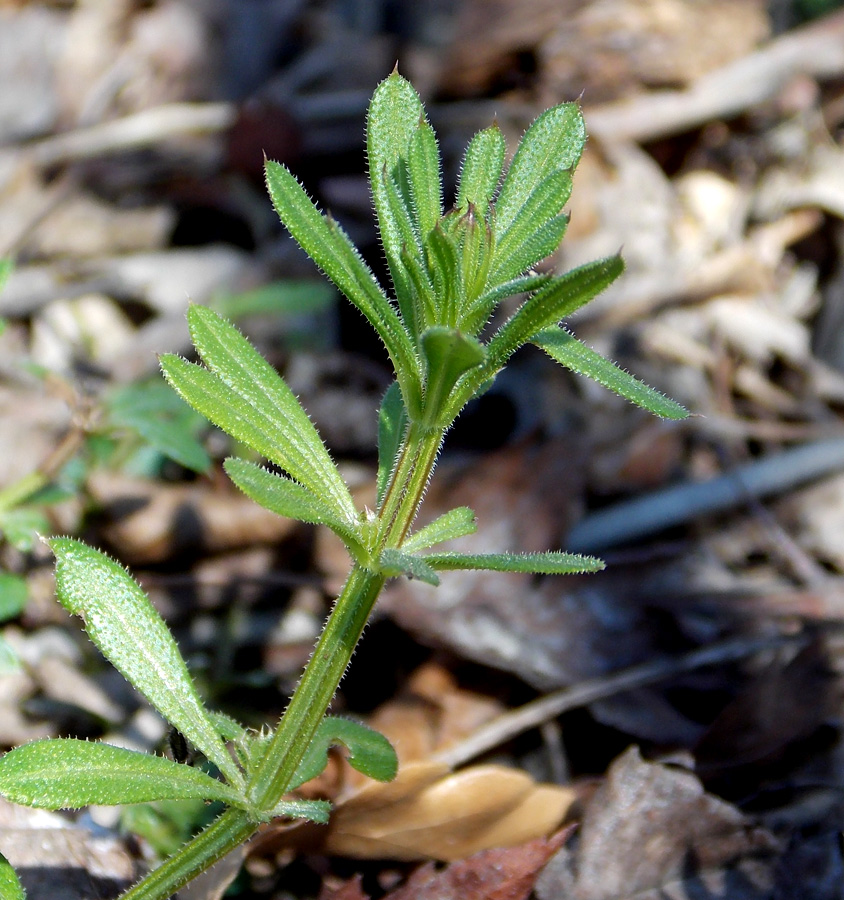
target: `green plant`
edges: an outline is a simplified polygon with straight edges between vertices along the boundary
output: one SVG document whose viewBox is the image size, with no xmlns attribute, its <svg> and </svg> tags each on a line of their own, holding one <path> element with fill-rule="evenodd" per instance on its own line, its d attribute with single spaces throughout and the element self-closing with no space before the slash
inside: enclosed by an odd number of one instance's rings
<svg viewBox="0 0 844 900">
<path fill-rule="evenodd" d="M 192 338 L 204 366 L 168 354 L 161 361 L 166 380 L 192 407 L 274 465 L 273 471 L 242 459 L 227 459 L 225 469 L 232 481 L 256 502 L 281 515 L 330 528 L 344 541 L 352 561 L 350 572 L 307 667 L 277 728 L 255 733 L 204 706 L 166 626 L 139 587 L 119 564 L 75 539 L 49 540 L 57 559 L 57 593 L 65 608 L 81 616 L 88 634 L 106 657 L 218 770 L 220 778 L 166 759 L 93 743 L 65 739 L 36 742 L 11 751 L 0 762 L 0 792 L 16 802 L 50 808 L 180 799 L 218 800 L 227 808 L 215 821 L 124 895 L 125 900 L 162 900 L 251 835 L 261 823 L 280 815 L 327 822 L 328 803 L 298 799 L 290 792 L 323 769 L 329 745 L 344 745 L 352 764 L 373 778 L 389 780 L 396 772 L 396 757 L 386 739 L 365 727 L 325 715 L 386 579 L 403 575 L 436 585 L 443 570 L 470 569 L 556 574 L 599 570 L 600 560 L 560 552 L 472 555 L 435 550 L 436 545 L 474 532 L 476 520 L 470 508 L 455 508 L 414 532 L 412 527 L 446 432 L 469 400 L 483 393 L 518 347 L 533 342 L 563 365 L 589 376 L 661 416 L 681 419 L 686 411 L 585 347 L 557 324 L 613 281 L 623 271 L 620 258 L 611 256 L 562 275 L 538 273 L 531 268 L 557 248 L 567 225 L 564 207 L 586 135 L 578 106 L 567 103 L 544 112 L 528 129 L 503 179 L 504 139 L 496 124 L 476 135 L 466 150 L 455 207 L 443 213 L 438 143 L 411 85 L 395 72 L 376 89 L 368 115 L 367 146 L 373 200 L 396 297 L 389 298 L 337 223 L 317 209 L 292 174 L 279 164 L 267 162 L 267 186 L 281 219 L 298 243 L 377 330 L 397 376 L 380 409 L 377 508 L 359 510 L 306 412 L 277 373 L 230 323 L 209 309 L 194 306 L 187 312 Z M 521 297 L 513 313 L 490 325 L 503 299 Z"/>
</svg>

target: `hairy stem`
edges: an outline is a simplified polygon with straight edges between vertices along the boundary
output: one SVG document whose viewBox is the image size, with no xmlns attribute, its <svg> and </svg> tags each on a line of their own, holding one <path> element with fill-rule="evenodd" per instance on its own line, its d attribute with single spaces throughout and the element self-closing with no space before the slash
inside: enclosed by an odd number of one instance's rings
<svg viewBox="0 0 844 900">
<path fill-rule="evenodd" d="M 216 819 L 209 826 L 135 886 L 121 896 L 120 900 L 166 900 L 182 887 L 249 838 L 258 829 L 258 823 L 253 821 L 241 810 L 229 809 Z"/>
<path fill-rule="evenodd" d="M 355 565 L 337 599 L 316 647 L 260 766 L 252 776 L 247 787 L 251 802 L 259 809 L 268 810 L 277 805 L 291 780 L 331 702 L 385 581 L 385 577 Z"/>
<path fill-rule="evenodd" d="M 406 537 L 418 510 L 431 477 L 444 436 L 443 429 L 427 427 L 418 422 L 411 422 L 379 512 L 379 550 L 388 547 L 398 548 Z"/>
</svg>

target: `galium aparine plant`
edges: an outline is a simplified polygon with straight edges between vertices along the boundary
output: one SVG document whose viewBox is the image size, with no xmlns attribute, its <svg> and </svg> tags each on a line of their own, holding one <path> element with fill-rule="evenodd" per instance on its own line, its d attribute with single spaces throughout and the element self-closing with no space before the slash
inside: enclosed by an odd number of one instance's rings
<svg viewBox="0 0 844 900">
<path fill-rule="evenodd" d="M 169 354 L 160 361 L 166 380 L 190 405 L 274 468 L 241 458 L 226 459 L 224 469 L 233 482 L 254 501 L 280 515 L 329 528 L 344 542 L 351 560 L 350 573 L 288 707 L 276 727 L 256 733 L 204 705 L 170 631 L 139 586 L 118 562 L 77 540 L 63 537 L 48 541 L 56 557 L 57 594 L 64 607 L 80 617 L 90 639 L 135 688 L 208 760 L 217 775 L 162 757 L 75 739 L 42 740 L 21 746 L 0 758 L 0 793 L 14 802 L 48 809 L 193 798 L 222 802 L 226 811 L 124 895 L 124 900 L 163 900 L 252 835 L 261 824 L 279 816 L 328 822 L 330 803 L 297 798 L 293 790 L 322 771 L 330 745 L 345 747 L 351 764 L 373 779 L 389 780 L 396 774 L 396 755 L 383 735 L 326 713 L 386 579 L 407 576 L 436 586 L 443 570 L 470 569 L 551 574 L 596 571 L 600 560 L 560 552 L 471 555 L 436 548 L 476 530 L 471 509 L 458 506 L 416 531 L 413 524 L 446 433 L 466 404 L 486 390 L 519 347 L 533 343 L 560 363 L 661 416 L 682 419 L 686 410 L 621 370 L 576 339 L 560 322 L 617 279 L 624 266 L 616 255 L 559 275 L 534 268 L 559 247 L 569 219 L 563 211 L 586 137 L 580 108 L 570 102 L 545 111 L 528 128 L 509 166 L 505 167 L 505 139 L 496 124 L 476 134 L 465 152 L 454 206 L 444 209 L 438 141 L 413 87 L 395 71 L 376 89 L 368 112 L 366 140 L 372 197 L 393 291 L 384 290 L 337 222 L 317 208 L 291 172 L 275 162 L 266 163 L 266 184 L 280 219 L 304 251 L 376 330 L 394 367 L 395 379 L 380 407 L 376 509 L 360 510 L 307 414 L 281 377 L 231 324 L 207 308 L 192 305 L 187 316 L 200 365 Z M 23 896 L 13 872 L 0 862 L 0 893 L 5 900 Z M 514 311 L 503 317 L 498 308 L 508 298 L 518 298 Z"/>
</svg>

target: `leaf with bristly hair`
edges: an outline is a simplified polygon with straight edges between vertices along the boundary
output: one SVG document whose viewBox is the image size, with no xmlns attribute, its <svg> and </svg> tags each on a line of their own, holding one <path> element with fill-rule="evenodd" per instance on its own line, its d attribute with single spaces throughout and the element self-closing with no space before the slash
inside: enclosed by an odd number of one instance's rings
<svg viewBox="0 0 844 900">
<path fill-rule="evenodd" d="M 170 800 L 215 800 L 236 806 L 242 805 L 243 799 L 236 790 L 195 768 L 161 757 L 100 743 L 74 739 L 49 739 L 28 743 L 11 751 L 0 758 L 0 793 L 12 802 L 43 809 L 74 809 L 90 805 L 115 805 Z"/>
<path fill-rule="evenodd" d="M 645 384 L 578 340 L 563 328 L 556 327 L 541 331 L 532 341 L 553 359 L 576 373 L 587 376 L 633 403 L 662 418 L 678 420 L 688 417 L 688 411 L 680 404 Z"/>
<path fill-rule="evenodd" d="M 503 135 L 497 123 L 475 134 L 469 144 L 462 163 L 457 198 L 457 207 L 461 212 L 466 210 L 471 203 L 481 217 L 486 219 L 489 207 L 502 174 L 502 170 L 506 148 Z"/>
<path fill-rule="evenodd" d="M 402 544 L 402 550 L 406 553 L 414 553 L 443 542 L 457 539 L 475 533 L 477 525 L 474 511 L 468 507 L 458 507 L 448 511 L 408 537 Z"/>
<path fill-rule="evenodd" d="M 82 618 L 89 637 L 102 653 L 153 706 L 223 772 L 230 783 L 241 784 L 242 778 L 197 692 L 186 665 L 168 628 L 142 589 L 120 565 L 101 552 L 72 538 L 56 538 L 46 541 L 56 556 L 56 589 L 59 600 L 68 611 Z"/>
<path fill-rule="evenodd" d="M 224 463 L 224 469 L 236 486 L 257 503 L 276 514 L 311 524 L 326 526 L 339 536 L 355 559 L 364 563 L 366 557 L 362 536 L 358 527 L 338 518 L 332 509 L 325 504 L 321 498 L 308 489 L 286 477 L 279 475 L 251 462 L 236 458 L 229 458 Z"/>
<path fill-rule="evenodd" d="M 470 554 L 453 553 L 427 554 L 420 558 L 431 568 L 436 571 L 469 570 L 479 570 L 541 574 L 569 574 L 599 571 L 604 568 L 604 563 L 599 559 L 592 557 L 553 551 L 532 553 Z"/>
<path fill-rule="evenodd" d="M 327 750 L 333 746 L 342 746 L 348 751 L 347 760 L 352 767 L 363 774 L 378 781 L 391 781 L 395 776 L 399 765 L 395 751 L 388 739 L 378 732 L 354 721 L 334 716 L 327 716 L 323 720 L 288 788 L 292 790 L 322 773 L 328 762 Z"/>
<path fill-rule="evenodd" d="M 268 160 L 266 164 L 267 186 L 279 217 L 296 241 L 338 288 L 364 315 L 381 338 L 392 361 L 407 402 L 412 405 L 420 397 L 420 378 L 411 339 L 394 308 L 359 253 L 337 222 L 322 215 L 293 175 L 282 165 Z"/>
<path fill-rule="evenodd" d="M 0 853 L 0 897 L 3 900 L 26 900 L 26 893 L 11 865 L 5 857 Z"/>
<path fill-rule="evenodd" d="M 386 392 L 379 409 L 378 440 L 377 503 L 382 504 L 390 476 L 396 463 L 399 450 L 407 428 L 408 420 L 407 412 L 397 383 L 395 381 Z"/>
<path fill-rule="evenodd" d="M 585 127 L 582 115 L 576 104 L 565 103 L 545 111 L 530 126 L 523 137 L 505 177 L 495 207 L 495 226 L 497 236 L 505 233 L 535 190 L 550 172 L 565 169 L 573 171 L 579 160 L 585 141 Z"/>
<path fill-rule="evenodd" d="M 381 571 L 389 577 L 405 576 L 411 579 L 419 580 L 434 586 L 439 585 L 439 577 L 431 566 L 421 557 L 392 548 L 388 548 L 382 551 L 380 558 Z"/>
</svg>

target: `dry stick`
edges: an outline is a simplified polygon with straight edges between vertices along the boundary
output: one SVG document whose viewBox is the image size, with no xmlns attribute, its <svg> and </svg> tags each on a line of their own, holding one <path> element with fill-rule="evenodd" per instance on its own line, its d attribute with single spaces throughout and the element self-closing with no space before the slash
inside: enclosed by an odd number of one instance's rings
<svg viewBox="0 0 844 900">
<path fill-rule="evenodd" d="M 591 136 L 607 140 L 648 141 L 678 133 L 701 125 L 713 119 L 735 116 L 755 105 L 775 97 L 790 80 L 799 75 L 833 79 L 844 72 L 844 10 L 778 37 L 760 49 L 701 77 L 686 90 L 653 92 L 622 101 L 594 107 L 586 111 Z"/>
<path fill-rule="evenodd" d="M 159 106 L 115 120 L 77 129 L 32 143 L 22 148 L 37 165 L 45 167 L 89 159 L 112 153 L 154 146 L 164 140 L 194 134 L 214 134 L 232 127 L 236 117 L 236 107 L 230 103 L 174 103 Z"/>
<path fill-rule="evenodd" d="M 547 695 L 500 716 L 456 745 L 433 755 L 431 759 L 455 768 L 526 731 L 539 726 L 562 713 L 614 695 L 652 684 L 695 669 L 737 661 L 763 651 L 788 646 L 798 648 L 808 643 L 809 638 L 803 634 L 758 638 L 732 638 L 703 647 L 675 658 L 654 660 L 631 667 L 610 675 L 598 677 Z"/>
</svg>

